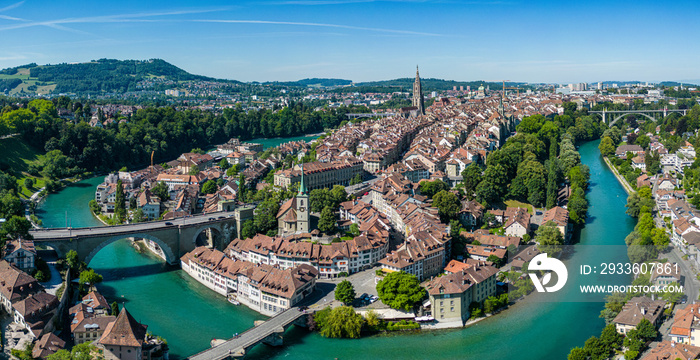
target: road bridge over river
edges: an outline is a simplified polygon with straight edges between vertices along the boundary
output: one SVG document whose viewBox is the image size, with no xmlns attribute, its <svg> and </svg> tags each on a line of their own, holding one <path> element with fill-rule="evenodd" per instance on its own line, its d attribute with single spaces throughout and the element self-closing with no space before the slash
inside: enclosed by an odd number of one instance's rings
<svg viewBox="0 0 700 360">
<path fill-rule="evenodd" d="M 203 236 L 211 241 L 216 248 L 223 250 L 236 235 L 237 215 L 233 212 L 215 212 L 217 213 L 202 214 L 166 221 L 158 221 L 112 226 L 81 228 L 59 228 L 33 229 L 28 232 L 34 237 L 34 243 L 52 247 L 61 258 L 70 250 L 75 250 L 78 254 L 80 259 L 88 264 L 97 252 L 111 243 L 118 240 L 128 238 L 139 238 L 151 240 L 157 244 L 162 251 L 166 261 L 171 264 L 176 264 L 181 256 L 198 246 L 198 238 L 201 242 Z"/>
<path fill-rule="evenodd" d="M 296 323 L 302 325 L 306 325 L 306 317 L 311 315 L 312 313 L 308 311 L 301 311 L 299 307 L 292 307 L 267 320 L 263 323 L 244 332 L 239 335 L 211 348 L 189 357 L 188 360 L 219 360 L 237 358 L 243 357 L 252 348 L 260 343 L 265 343 L 277 346 L 282 344 L 282 336 L 285 330 L 291 325 Z"/>
</svg>

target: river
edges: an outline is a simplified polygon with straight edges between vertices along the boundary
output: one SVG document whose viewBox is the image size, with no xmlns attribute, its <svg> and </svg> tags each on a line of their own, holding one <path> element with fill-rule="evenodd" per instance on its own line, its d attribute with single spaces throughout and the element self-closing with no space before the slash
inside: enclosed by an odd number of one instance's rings
<svg viewBox="0 0 700 360">
<path fill-rule="evenodd" d="M 624 238 L 634 228 L 634 220 L 623 213 L 627 195 L 601 159 L 595 141 L 580 145 L 581 160 L 591 168 L 591 184 L 588 197 L 590 203 L 588 224 L 574 236 L 578 243 L 575 254 L 565 262 L 569 270 L 569 283 L 547 301 L 525 300 L 494 316 L 465 329 L 436 331 L 409 334 L 376 336 L 355 340 L 327 339 L 303 329 L 291 328 L 284 339 L 286 346 L 279 348 L 255 347 L 249 358 L 286 359 L 499 359 L 515 355 L 519 359 L 564 359 L 572 347 L 581 346 L 589 337 L 599 335 L 605 323 L 597 316 L 603 307 L 602 296 L 595 296 L 594 301 L 582 302 L 577 285 L 586 279 L 574 273 L 582 264 L 595 265 L 605 262 L 627 260 L 624 246 L 611 246 L 604 251 L 590 245 L 624 245 Z M 251 326 L 254 320 L 265 318 L 243 306 L 236 307 L 188 277 L 181 270 L 167 266 L 148 254 L 139 254 L 125 241 L 119 241 L 101 250 L 89 265 L 104 276 L 104 282 L 97 287 L 110 299 L 119 299 L 139 321 L 149 325 L 149 330 L 168 339 L 173 358 L 180 358 L 205 349 L 212 338 L 228 337 Z M 39 208 L 46 212 L 39 214 L 47 227 L 65 225 L 66 210 L 73 226 L 96 226 L 96 219 L 85 217 L 81 209 L 85 208 L 99 179 L 90 179 L 50 196 Z M 629 277 L 594 278 L 601 283 L 629 284 Z"/>
</svg>

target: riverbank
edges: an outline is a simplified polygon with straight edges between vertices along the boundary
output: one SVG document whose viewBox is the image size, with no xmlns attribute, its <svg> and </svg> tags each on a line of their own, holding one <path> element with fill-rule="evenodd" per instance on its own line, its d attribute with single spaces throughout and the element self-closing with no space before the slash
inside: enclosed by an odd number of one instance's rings
<svg viewBox="0 0 700 360">
<path fill-rule="evenodd" d="M 636 191 L 627 181 L 627 180 L 622 177 L 617 170 L 612 164 L 608 158 L 602 155 L 601 156 L 603 157 L 604 161 L 608 167 L 613 173 L 628 195 Z"/>
</svg>

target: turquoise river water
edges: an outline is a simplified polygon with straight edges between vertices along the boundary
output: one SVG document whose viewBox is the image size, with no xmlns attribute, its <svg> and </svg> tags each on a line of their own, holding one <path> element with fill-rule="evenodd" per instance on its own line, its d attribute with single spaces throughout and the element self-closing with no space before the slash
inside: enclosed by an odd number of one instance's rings
<svg viewBox="0 0 700 360">
<path fill-rule="evenodd" d="M 603 262 L 626 260 L 624 238 L 634 227 L 633 219 L 624 214 L 626 194 L 599 156 L 597 141 L 583 144 L 579 149 L 583 162 L 591 168 L 591 184 L 588 196 L 591 205 L 587 225 L 575 234 L 576 252 L 565 261 L 569 272 L 569 282 L 557 293 L 531 297 L 490 318 L 464 329 L 421 332 L 397 335 L 382 335 L 353 340 L 323 338 L 306 330 L 292 327 L 285 336 L 285 346 L 276 348 L 259 345 L 249 354 L 249 358 L 274 359 L 491 359 L 515 358 L 524 360 L 547 359 L 564 359 L 572 347 L 581 346 L 589 336 L 599 335 L 605 323 L 597 316 L 603 307 L 603 295 L 582 297 L 577 284 L 629 284 L 629 278 L 621 277 L 581 276 L 577 274 L 580 265 L 597 265 Z M 264 317 L 242 306 L 235 306 L 190 278 L 180 269 L 168 266 L 148 254 L 139 254 L 125 241 L 118 241 L 99 252 L 89 265 L 105 277 L 99 289 L 111 301 L 116 299 L 125 305 L 136 319 L 148 325 L 150 331 L 166 338 L 171 346 L 171 358 L 182 358 L 207 348 L 212 338 L 227 338 L 252 326 L 253 322 Z M 94 196 L 94 188 L 102 178 L 93 178 L 76 184 L 48 197 L 41 205 L 38 212 L 47 227 L 65 226 L 67 217 L 73 227 L 99 225 L 87 208 L 87 202 Z"/>
</svg>

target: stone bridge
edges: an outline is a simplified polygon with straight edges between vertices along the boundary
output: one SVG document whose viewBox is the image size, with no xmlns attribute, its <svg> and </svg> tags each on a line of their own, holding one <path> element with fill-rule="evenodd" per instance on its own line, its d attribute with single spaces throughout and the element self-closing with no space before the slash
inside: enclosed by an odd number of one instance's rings
<svg viewBox="0 0 700 360">
<path fill-rule="evenodd" d="M 292 325 L 306 326 L 308 316 L 313 316 L 313 311 L 303 311 L 298 307 L 292 307 L 270 318 L 261 324 L 250 329 L 220 344 L 189 357 L 188 360 L 219 360 L 243 358 L 252 348 L 261 343 L 265 343 L 274 346 L 280 346 L 283 342 L 282 337 L 286 329 Z"/>
<path fill-rule="evenodd" d="M 61 228 L 37 229 L 29 230 L 36 244 L 44 245 L 55 249 L 59 257 L 63 257 L 71 250 L 75 250 L 78 254 L 79 258 L 87 263 L 102 249 L 117 240 L 128 238 L 139 238 L 151 240 L 161 248 L 166 261 L 170 264 L 177 264 L 181 256 L 197 247 L 203 239 L 208 241 L 216 248 L 223 251 L 230 241 L 236 237 L 236 227 L 237 219 L 233 212 L 215 212 L 217 213 L 202 214 L 166 221 L 159 221 L 112 226 L 85 228 Z"/>
</svg>

